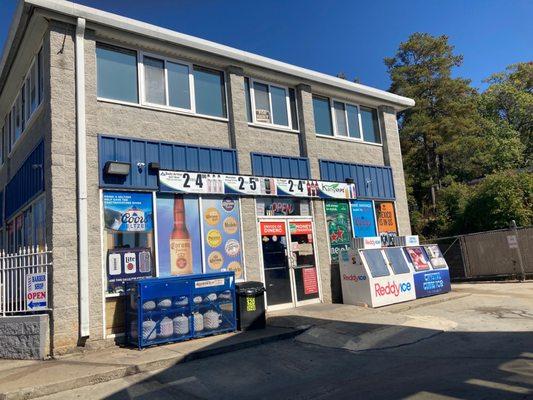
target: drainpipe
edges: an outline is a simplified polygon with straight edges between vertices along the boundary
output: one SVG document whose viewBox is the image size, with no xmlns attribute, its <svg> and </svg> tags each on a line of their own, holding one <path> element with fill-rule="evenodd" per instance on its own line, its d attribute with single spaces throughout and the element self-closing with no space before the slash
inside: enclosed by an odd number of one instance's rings
<svg viewBox="0 0 533 400">
<path fill-rule="evenodd" d="M 85 338 L 89 336 L 89 293 L 88 270 L 88 239 L 87 216 L 87 187 L 86 154 L 85 86 L 84 40 L 86 21 L 84 18 L 78 18 L 77 21 L 75 47 L 75 64 L 76 72 L 75 76 L 76 92 L 76 115 L 77 125 L 76 132 L 77 154 L 77 180 L 78 234 L 79 302 L 79 325 L 80 329 L 79 334 L 81 338 Z"/>
</svg>

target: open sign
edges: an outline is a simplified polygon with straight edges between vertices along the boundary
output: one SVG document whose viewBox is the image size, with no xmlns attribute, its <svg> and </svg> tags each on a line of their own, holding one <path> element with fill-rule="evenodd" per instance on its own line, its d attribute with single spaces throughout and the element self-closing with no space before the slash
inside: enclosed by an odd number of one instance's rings
<svg viewBox="0 0 533 400">
<path fill-rule="evenodd" d="M 35 274 L 28 274 L 26 277 L 26 304 L 28 309 L 33 311 L 42 310 L 48 309 L 47 282 L 47 273 L 37 273 Z"/>
</svg>

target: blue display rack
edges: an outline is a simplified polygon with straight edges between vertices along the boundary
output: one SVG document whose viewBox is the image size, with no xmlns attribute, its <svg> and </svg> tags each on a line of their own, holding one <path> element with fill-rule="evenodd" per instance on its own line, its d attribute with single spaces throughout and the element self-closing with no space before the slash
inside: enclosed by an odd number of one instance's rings
<svg viewBox="0 0 533 400">
<path fill-rule="evenodd" d="M 217 334 L 236 331 L 235 281 L 234 272 L 222 272 L 213 274 L 190 275 L 181 277 L 153 278 L 129 282 L 127 286 L 126 317 L 126 342 L 140 349 L 157 344 L 175 342 Z"/>
</svg>

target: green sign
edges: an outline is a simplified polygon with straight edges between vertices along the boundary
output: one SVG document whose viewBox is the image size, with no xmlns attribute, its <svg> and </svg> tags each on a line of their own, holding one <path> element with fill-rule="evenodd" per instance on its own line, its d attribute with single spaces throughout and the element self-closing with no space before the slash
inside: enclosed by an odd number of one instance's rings
<svg viewBox="0 0 533 400">
<path fill-rule="evenodd" d="M 325 201 L 325 209 L 330 245 L 331 263 L 338 263 L 340 250 L 349 249 L 351 238 L 351 226 L 349 210 L 349 203 L 342 201 Z"/>
</svg>

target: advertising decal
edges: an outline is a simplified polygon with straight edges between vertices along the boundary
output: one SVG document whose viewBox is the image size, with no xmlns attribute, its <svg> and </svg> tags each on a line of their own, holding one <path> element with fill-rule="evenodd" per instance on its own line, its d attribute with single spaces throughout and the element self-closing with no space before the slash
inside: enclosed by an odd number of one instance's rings
<svg viewBox="0 0 533 400">
<path fill-rule="evenodd" d="M 439 245 L 428 245 L 424 247 L 429 258 L 430 262 L 434 269 L 446 268 L 448 267 L 447 263 L 442 254 L 438 246 Z"/>
<path fill-rule="evenodd" d="M 151 248 L 142 246 L 150 242 L 153 235 L 153 206 L 151 193 L 125 192 L 103 191 L 104 221 L 109 247 L 106 255 L 107 279 L 107 293 L 124 293 L 126 282 L 153 276 L 153 264 Z M 137 243 L 136 247 L 131 243 Z"/>
<path fill-rule="evenodd" d="M 152 193 L 120 192 L 105 191 L 103 194 L 104 212 L 105 228 L 115 231 L 126 232 L 148 232 L 153 229 L 152 214 Z"/>
<path fill-rule="evenodd" d="M 242 260 L 242 247 L 239 203 L 238 198 L 232 197 L 218 197 L 216 198 L 205 198 L 201 199 L 202 205 L 203 243 L 205 258 L 206 256 L 205 269 L 205 273 L 227 271 L 234 271 L 236 280 L 244 278 L 244 272 Z"/>
<path fill-rule="evenodd" d="M 374 211 L 372 201 L 360 200 L 350 201 L 352 219 L 353 227 L 353 237 L 375 237 L 377 234 L 375 221 L 374 216 Z"/>
<path fill-rule="evenodd" d="M 198 198 L 179 195 L 157 195 L 157 220 L 158 242 L 159 276 L 164 277 L 176 275 L 197 274 L 202 273 L 202 255 Z"/>
<path fill-rule="evenodd" d="M 390 202 L 375 202 L 376 210 L 376 215 L 378 231 L 381 234 L 397 234 L 397 227 L 394 209 L 394 203 Z"/>
<path fill-rule="evenodd" d="M 341 182 L 331 182 L 312 180 L 291 179 L 233 175 L 199 173 L 161 170 L 159 174 L 160 192 L 181 193 L 241 195 L 262 196 L 275 196 L 302 197 L 330 199 L 354 199 L 356 195 L 355 185 Z"/>
<path fill-rule="evenodd" d="M 416 271 L 425 271 L 430 269 L 429 260 L 428 260 L 422 247 L 406 247 L 405 250 Z"/>
<path fill-rule="evenodd" d="M 417 298 L 430 296 L 448 292 L 451 290 L 449 272 L 446 268 L 445 269 L 437 270 L 414 274 L 414 280 Z"/>
<path fill-rule="evenodd" d="M 316 271 L 316 268 L 302 268 L 302 275 L 304 291 L 304 295 L 314 294 L 318 293 L 318 283 Z"/>
<path fill-rule="evenodd" d="M 342 250 L 346 250 L 350 247 L 351 237 L 351 231 L 349 210 L 349 206 L 348 202 L 325 201 L 325 211 L 328 229 L 330 244 L 331 263 L 339 263 L 339 255 Z"/>
</svg>

